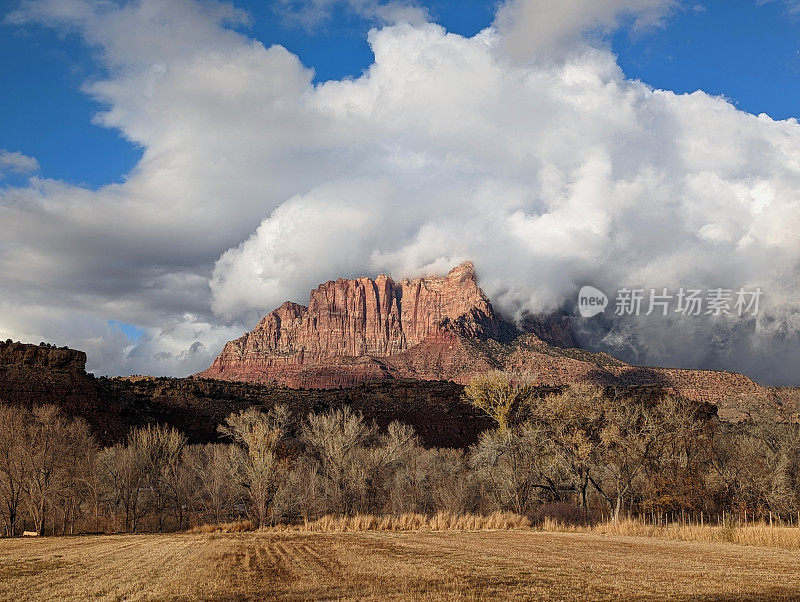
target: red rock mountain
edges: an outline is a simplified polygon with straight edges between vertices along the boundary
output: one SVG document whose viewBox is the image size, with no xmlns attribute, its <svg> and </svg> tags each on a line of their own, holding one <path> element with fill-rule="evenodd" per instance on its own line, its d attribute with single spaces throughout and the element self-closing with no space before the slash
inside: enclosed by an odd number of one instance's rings
<svg viewBox="0 0 800 602">
<path fill-rule="evenodd" d="M 288 302 L 266 315 L 252 331 L 227 344 L 209 369 L 197 376 L 266 383 L 275 382 L 295 387 L 318 388 L 348 386 L 370 379 L 412 375 L 415 363 L 424 358 L 435 362 L 424 370 L 428 379 L 452 379 L 460 345 L 468 342 L 499 338 L 504 330 L 514 329 L 496 315 L 489 301 L 477 285 L 472 264 L 468 262 L 455 267 L 446 277 L 434 276 L 396 282 L 384 274 L 372 279 L 364 277 L 353 280 L 341 279 L 324 283 L 311 293 L 308 307 Z M 412 348 L 415 352 L 414 357 L 406 357 Z"/>
<path fill-rule="evenodd" d="M 308 306 L 287 302 L 264 317 L 253 330 L 226 344 L 211 366 L 196 377 L 283 385 L 294 388 L 320 388 L 349 387 L 365 381 L 384 378 L 411 378 L 423 380 L 449 380 L 464 384 L 475 375 L 496 368 L 526 373 L 543 386 L 580 382 L 608 385 L 659 385 L 696 399 L 719 402 L 722 396 L 760 394 L 765 390 L 748 378 L 735 373 L 635 367 L 604 353 L 593 353 L 577 348 L 566 317 L 530 316 L 522 322 L 520 330 L 497 314 L 477 283 L 473 264 L 467 261 L 443 276 L 429 276 L 397 282 L 386 276 L 328 281 L 311 292 Z"/>
</svg>

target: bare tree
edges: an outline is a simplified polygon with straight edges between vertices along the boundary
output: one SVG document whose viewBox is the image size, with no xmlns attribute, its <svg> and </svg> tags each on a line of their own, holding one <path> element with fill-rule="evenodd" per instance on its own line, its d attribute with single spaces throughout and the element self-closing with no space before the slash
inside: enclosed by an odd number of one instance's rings
<svg viewBox="0 0 800 602">
<path fill-rule="evenodd" d="M 71 458 L 76 450 L 85 445 L 91 439 L 85 426 L 67 418 L 54 406 L 34 406 L 24 436 L 22 450 L 25 469 L 23 483 L 27 509 L 35 530 L 42 534 L 45 534 L 45 522 L 48 511 L 52 510 L 56 497 L 76 467 L 71 462 Z"/>
<path fill-rule="evenodd" d="M 600 435 L 603 426 L 604 414 L 604 395 L 601 388 L 584 385 L 570 385 L 560 392 L 537 400 L 532 410 L 533 420 L 553 445 L 553 449 L 564 472 L 571 481 L 571 487 L 579 492 L 579 501 L 584 510 L 588 507 L 588 492 L 590 485 L 601 491 L 601 485 L 592 477 L 602 462 L 601 454 Z"/>
<path fill-rule="evenodd" d="M 182 521 L 180 509 L 182 503 L 179 484 L 181 464 L 181 456 L 187 437 L 172 427 L 147 425 L 147 427 L 133 429 L 129 436 L 128 445 L 133 452 L 135 459 L 143 474 L 150 509 L 155 515 L 159 532 L 163 531 L 167 504 L 176 503 L 176 511 L 179 528 Z"/>
<path fill-rule="evenodd" d="M 141 457 L 137 453 L 133 445 L 127 444 L 117 444 L 101 451 L 98 460 L 104 488 L 104 502 L 111 510 L 115 520 L 118 513 L 124 517 L 122 531 L 137 531 L 141 510 L 140 506 L 142 486 L 145 478 L 144 464 Z M 115 521 L 114 530 L 117 530 Z"/>
<path fill-rule="evenodd" d="M 530 396 L 534 390 L 533 386 L 524 378 L 501 371 L 491 371 L 473 378 L 464 390 L 464 397 L 471 404 L 485 413 L 496 421 L 500 430 L 508 428 L 514 413 Z"/>
<path fill-rule="evenodd" d="M 420 444 L 413 427 L 394 420 L 388 425 L 386 433 L 377 438 L 376 443 L 364 457 L 366 464 L 366 481 L 364 489 L 365 497 L 363 504 L 366 511 L 379 513 L 384 512 L 388 509 L 390 503 L 389 492 L 393 475 L 400 467 L 404 463 L 414 455 Z"/>
<path fill-rule="evenodd" d="M 325 477 L 320 473 L 318 461 L 306 453 L 298 457 L 289 465 L 282 465 L 279 475 L 279 483 L 273 502 L 275 516 L 283 521 L 306 520 L 312 520 L 319 517 L 328 511 L 328 499 L 329 485 Z"/>
<path fill-rule="evenodd" d="M 448 511 L 458 514 L 474 512 L 480 507 L 480 493 L 476 485 L 474 476 L 470 470 L 466 456 L 461 450 L 451 449 L 430 450 L 427 456 L 430 462 L 428 466 L 429 474 L 428 479 L 431 511 Z"/>
<path fill-rule="evenodd" d="M 713 446 L 713 434 L 717 427 L 704 405 L 677 396 L 665 395 L 658 399 L 652 410 L 655 433 L 654 447 L 647 473 L 646 504 L 653 510 L 675 512 L 681 510 L 692 510 L 704 507 L 710 495 L 706 487 L 706 474 L 710 471 Z"/>
<path fill-rule="evenodd" d="M 229 416 L 224 425 L 219 426 L 219 432 L 231 438 L 237 446 L 237 459 L 239 482 L 249 495 L 253 515 L 258 525 L 266 525 L 269 514 L 269 508 L 277 488 L 276 476 L 280 460 L 277 448 L 286 435 L 290 414 L 285 406 L 277 405 L 267 413 L 251 408 Z"/>
<path fill-rule="evenodd" d="M 104 488 L 102 469 L 102 465 L 100 460 L 102 452 L 92 440 L 90 445 L 84 450 L 78 462 L 82 469 L 76 477 L 76 481 L 85 493 L 86 499 L 90 506 L 90 511 L 92 519 L 92 529 L 95 533 L 100 531 L 100 516 L 101 506 L 103 502 Z"/>
<path fill-rule="evenodd" d="M 239 455 L 238 450 L 234 445 L 226 444 L 189 445 L 185 452 L 185 461 L 196 475 L 202 505 L 215 523 L 220 523 L 233 516 L 237 501 L 246 494 L 239 479 Z"/>
<path fill-rule="evenodd" d="M 800 426 L 792 421 L 776 422 L 773 417 L 752 416 L 750 421 L 735 425 L 726 425 L 714 439 L 712 461 L 714 471 L 711 485 L 717 483 L 722 504 L 747 509 L 751 512 L 769 512 L 785 517 L 800 511 Z"/>
<path fill-rule="evenodd" d="M 317 462 L 319 474 L 324 478 L 328 486 L 328 496 L 333 512 L 343 514 L 358 509 L 357 502 L 361 498 L 365 482 L 365 469 L 363 457 L 365 447 L 377 433 L 377 427 L 373 424 L 367 424 L 361 415 L 353 412 L 346 406 L 342 409 L 332 410 L 323 414 L 309 414 L 308 419 L 302 430 L 302 438 L 312 456 Z"/>
<path fill-rule="evenodd" d="M 61 439 L 62 447 L 62 460 L 55 489 L 55 502 L 60 510 L 61 522 L 61 532 L 74 534 L 77 520 L 82 517 L 84 502 L 92 498 L 93 473 L 95 472 L 97 448 L 87 423 L 81 419 L 75 419 L 68 422 Z"/>
<path fill-rule="evenodd" d="M 600 441 L 602 449 L 604 480 L 608 482 L 607 492 L 600 490 L 610 507 L 613 520 L 618 520 L 628 500 L 635 494 L 636 484 L 646 470 L 657 443 L 657 430 L 648 407 L 643 402 L 636 400 L 615 400 L 607 404 L 608 408 L 605 422 L 600 433 Z"/>
<path fill-rule="evenodd" d="M 0 509 L 4 522 L 4 533 L 9 536 L 15 535 L 24 493 L 24 474 L 25 470 L 23 448 L 26 426 L 26 412 L 20 407 L 8 405 L 0 405 Z"/>
<path fill-rule="evenodd" d="M 185 436 L 171 427 L 153 426 L 131 430 L 126 442 L 98 450 L 84 421 L 70 419 L 51 406 L 28 409 L 0 404 L 0 520 L 8 536 L 29 525 L 40 531 L 72 533 L 93 524 L 93 530 L 182 529 L 198 520 L 221 522 L 249 514 L 256 523 L 313 519 L 325 513 L 488 512 L 499 509 L 548 517 L 541 504 L 581 505 L 584 520 L 590 510 L 605 513 L 604 503 L 615 520 L 625 512 L 679 514 L 697 509 L 794 517 L 800 509 L 800 424 L 790 416 L 784 420 L 752 414 L 743 424 L 731 425 L 716 421 L 713 407 L 678 397 L 640 391 L 632 395 L 586 386 L 571 386 L 544 398 L 507 374 L 497 373 L 471 383 L 470 398 L 496 419 L 499 428 L 485 432 L 469 450 L 423 448 L 411 427 L 394 421 L 384 432 L 347 407 L 309 415 L 297 439 L 290 439 L 289 411 L 280 405 L 267 413 L 254 408 L 229 416 L 219 431 L 231 439 L 231 444 L 187 445 Z"/>
<path fill-rule="evenodd" d="M 483 433 L 478 442 L 471 450 L 470 459 L 471 466 L 476 469 L 486 487 L 486 493 L 494 499 L 493 509 L 509 510 L 521 514 L 530 514 L 535 504 L 542 500 L 555 501 L 560 500 L 568 474 L 565 469 L 562 452 L 555 445 L 550 433 L 539 425 L 528 421 L 521 425 L 501 431 Z"/>
</svg>

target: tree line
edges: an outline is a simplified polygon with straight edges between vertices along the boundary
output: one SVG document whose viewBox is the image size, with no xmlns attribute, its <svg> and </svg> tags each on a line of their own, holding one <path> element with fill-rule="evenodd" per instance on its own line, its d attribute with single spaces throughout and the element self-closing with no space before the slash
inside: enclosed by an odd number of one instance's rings
<svg viewBox="0 0 800 602">
<path fill-rule="evenodd" d="M 597 387 L 574 386 L 546 395 L 513 375 L 496 372 L 477 377 L 465 390 L 465 398 L 497 421 L 495 429 L 485 431 L 469 449 L 425 449 L 410 426 L 395 421 L 383 430 L 346 406 L 296 419 L 285 406 L 251 408 L 230 415 L 218 429 L 226 443 L 189 444 L 183 433 L 162 424 L 132 429 L 124 442 L 100 449 L 84 421 L 67 417 L 54 407 L 0 406 L 0 522 L 4 535 L 16 535 L 27 529 L 41 533 L 115 532 L 183 530 L 200 524 L 250 520 L 257 526 L 315 520 L 323 515 L 474 513 L 508 511 L 538 519 L 548 516 L 567 521 L 615 520 L 621 517 L 684 517 L 688 520 L 713 520 L 723 514 L 795 521 L 800 511 L 800 428 L 796 422 L 755 417 L 738 425 L 720 422 L 709 406 L 669 395 L 619 396 Z"/>
</svg>

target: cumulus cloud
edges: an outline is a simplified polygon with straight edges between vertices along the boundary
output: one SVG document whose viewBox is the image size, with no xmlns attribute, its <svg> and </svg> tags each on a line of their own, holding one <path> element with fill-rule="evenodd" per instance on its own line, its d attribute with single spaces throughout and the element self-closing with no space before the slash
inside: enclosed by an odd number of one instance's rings
<svg viewBox="0 0 800 602">
<path fill-rule="evenodd" d="M 4 297 L 0 303 L 0 332 L 4 341 L 7 337 L 34 343 L 41 341 L 70 346 L 87 352 L 87 369 L 97 375 L 142 374 L 157 376 L 194 373 L 207 368 L 226 341 L 241 334 L 238 328 L 207 323 L 197 315 L 179 314 L 161 320 L 158 327 L 147 327 L 136 341 L 124 333 L 119 324 L 102 317 L 97 309 L 92 313 L 50 305 L 20 305 Z"/>
<path fill-rule="evenodd" d="M 514 2 L 501 6 L 494 25 L 468 39 L 430 23 L 400 23 L 369 32 L 375 62 L 360 78 L 312 84 L 312 72 L 284 47 L 268 47 L 227 27 L 247 17 L 226 4 L 143 0 L 121 6 L 80 0 L 25 3 L 13 20 L 71 28 L 94 46 L 111 75 L 85 87 L 109 108 L 96 119 L 144 147 L 143 159 L 125 181 L 93 191 L 37 177 L 28 186 L 0 189 L 0 284 L 4 309 L 0 335 L 78 345 L 95 338 L 96 364 L 109 371 L 184 374 L 204 367 L 223 342 L 287 299 L 305 302 L 309 289 L 329 278 L 386 272 L 400 277 L 445 271 L 462 259 L 474 260 L 485 291 L 508 317 L 568 307 L 583 283 L 611 292 L 620 286 L 763 288 L 762 312 L 757 319 L 610 319 L 583 323 L 582 340 L 640 362 L 738 369 L 770 382 L 790 382 L 798 359 L 800 218 L 800 126 L 795 120 L 780 121 L 739 111 L 724 99 L 698 92 L 679 95 L 627 79 L 610 51 L 583 32 L 616 26 L 626 18 L 652 25 L 672 4 L 650 0 L 558 3 Z M 107 323 L 110 319 L 141 325 L 146 333 L 135 345 Z"/>
<path fill-rule="evenodd" d="M 28 174 L 33 173 L 39 170 L 39 166 L 38 162 L 35 158 L 27 156 L 18 151 L 10 152 L 0 148 L 0 179 L 4 178 L 7 174 Z"/>
</svg>

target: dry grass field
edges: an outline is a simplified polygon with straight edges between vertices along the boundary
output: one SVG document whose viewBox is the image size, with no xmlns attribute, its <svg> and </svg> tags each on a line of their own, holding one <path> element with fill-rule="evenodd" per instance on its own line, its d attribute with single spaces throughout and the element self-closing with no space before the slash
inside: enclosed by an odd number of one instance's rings
<svg viewBox="0 0 800 602">
<path fill-rule="evenodd" d="M 518 531 L 359 533 L 254 532 L 234 533 L 93 536 L 0 540 L 0 600 L 100 599 L 123 600 L 370 599 L 480 599 L 488 597 L 510 599 L 704 599 L 708 600 L 795 599 L 800 597 L 800 551 L 777 547 L 746 546 L 732 543 L 684 541 L 593 533 L 552 533 L 526 530 Z"/>
</svg>

